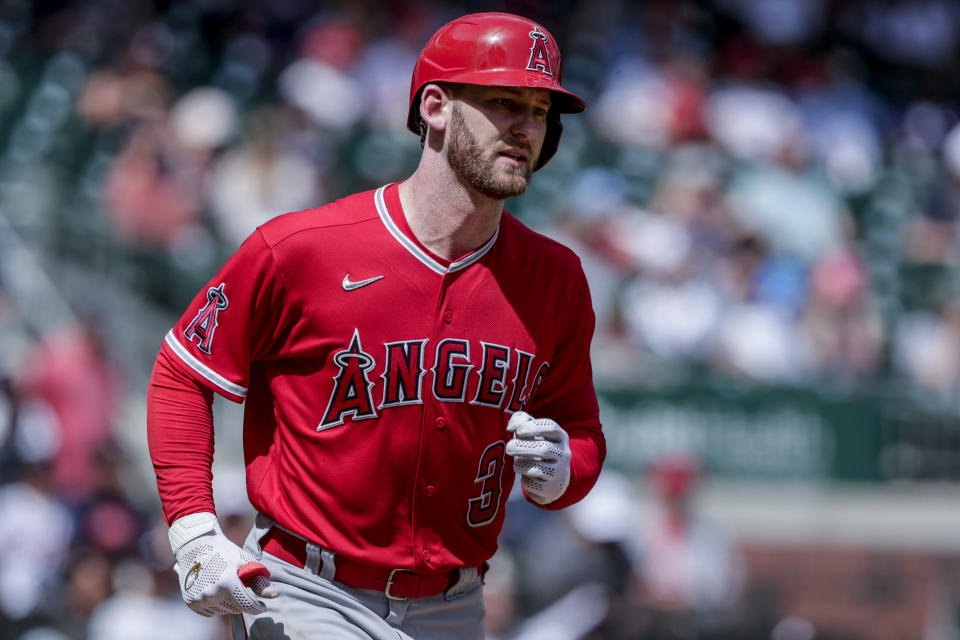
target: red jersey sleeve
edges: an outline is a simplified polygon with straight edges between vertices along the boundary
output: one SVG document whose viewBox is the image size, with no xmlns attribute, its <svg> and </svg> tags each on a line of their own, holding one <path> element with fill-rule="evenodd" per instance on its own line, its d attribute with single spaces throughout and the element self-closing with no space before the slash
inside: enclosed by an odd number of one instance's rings
<svg viewBox="0 0 960 640">
<path fill-rule="evenodd" d="M 235 402 L 243 402 L 246 396 L 251 362 L 266 358 L 282 347 L 284 335 L 291 335 L 298 316 L 285 298 L 284 284 L 271 249 L 258 229 L 250 236 L 192 301 L 183 315 L 165 337 L 152 374 L 147 399 L 147 427 L 151 458 L 155 469 L 164 516 L 168 524 L 180 516 L 201 511 L 214 512 L 211 483 L 214 442 L 212 393 L 216 392 Z"/>
<path fill-rule="evenodd" d="M 149 449 L 157 480 L 158 490 L 163 507 L 163 515 L 168 525 L 181 516 L 203 511 L 214 512 L 211 466 L 213 460 L 214 440 L 212 405 L 213 395 L 211 391 L 193 381 L 178 363 L 161 350 L 154 367 L 147 392 L 147 430 Z"/>
<path fill-rule="evenodd" d="M 577 260 L 576 275 L 570 279 L 569 303 L 558 321 L 563 323 L 565 331 L 548 370 L 531 404 L 526 410 L 535 417 L 549 418 L 558 422 L 569 435 L 572 455 L 570 484 L 562 497 L 547 505 L 533 504 L 546 509 L 561 509 L 582 500 L 597 481 L 607 451 L 599 417 L 599 406 L 594 386 L 590 354 L 590 345 L 594 331 L 595 319 L 587 281 Z"/>
<path fill-rule="evenodd" d="M 251 362 L 268 357 L 295 323 L 298 314 L 285 298 L 283 281 L 272 252 L 258 229 L 243 244 L 193 300 L 182 317 L 165 337 L 162 349 L 166 355 L 182 364 L 190 377 L 203 386 L 236 402 L 243 402 L 247 392 Z"/>
</svg>

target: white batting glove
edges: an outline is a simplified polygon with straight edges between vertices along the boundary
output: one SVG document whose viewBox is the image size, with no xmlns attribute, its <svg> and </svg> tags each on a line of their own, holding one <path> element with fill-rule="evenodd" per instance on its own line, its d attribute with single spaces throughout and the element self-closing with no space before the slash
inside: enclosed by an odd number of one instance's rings
<svg viewBox="0 0 960 640">
<path fill-rule="evenodd" d="M 253 557 L 228 539 L 223 533 L 213 513 L 197 513 L 181 517 L 173 522 L 169 530 L 169 541 L 177 560 L 174 569 L 178 576 L 183 599 L 190 609 L 205 616 L 245 613 L 257 614 L 266 611 L 266 605 L 255 597 L 272 598 L 278 595 L 277 589 L 269 581 L 269 570 L 263 565 L 254 561 Z"/>
<path fill-rule="evenodd" d="M 514 437 L 507 443 L 505 453 L 514 457 L 514 471 L 520 475 L 522 486 L 531 499 L 542 505 L 550 503 L 561 497 L 569 485 L 571 452 L 568 435 L 558 423 L 547 418 L 535 419 L 524 411 L 518 411 L 511 416 L 506 429 L 514 433 Z"/>
</svg>

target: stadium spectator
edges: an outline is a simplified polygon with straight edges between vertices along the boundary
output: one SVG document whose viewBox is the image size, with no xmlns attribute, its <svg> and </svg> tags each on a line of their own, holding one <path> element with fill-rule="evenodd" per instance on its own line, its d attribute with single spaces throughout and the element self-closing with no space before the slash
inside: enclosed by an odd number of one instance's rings
<svg viewBox="0 0 960 640">
<path fill-rule="evenodd" d="M 701 638 L 720 637 L 737 623 L 734 616 L 746 578 L 746 568 L 737 546 L 718 526 L 699 514 L 694 500 L 701 478 L 699 463 L 689 455 L 666 455 L 650 464 L 649 480 L 656 497 L 655 511 L 644 518 L 645 524 L 641 538 L 641 560 L 638 567 L 638 618 L 646 623 L 640 638 Z"/>
</svg>

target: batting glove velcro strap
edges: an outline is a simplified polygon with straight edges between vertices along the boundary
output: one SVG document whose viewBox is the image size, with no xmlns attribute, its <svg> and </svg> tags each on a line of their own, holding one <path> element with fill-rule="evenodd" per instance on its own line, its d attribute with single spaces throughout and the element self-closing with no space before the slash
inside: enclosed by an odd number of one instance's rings
<svg viewBox="0 0 960 640">
<path fill-rule="evenodd" d="M 269 581 L 269 570 L 263 565 L 254 561 L 252 556 L 227 538 L 222 531 L 213 513 L 198 513 L 182 517 L 171 525 L 169 533 L 170 543 L 176 557 L 174 569 L 178 576 L 183 599 L 190 609 L 205 616 L 245 613 L 257 614 L 266 611 L 266 605 L 256 597 L 275 598 L 278 590 Z"/>
<path fill-rule="evenodd" d="M 514 458 L 514 471 L 520 475 L 522 487 L 531 499 L 541 505 L 549 504 L 562 496 L 569 484 L 571 452 L 568 435 L 558 423 L 550 419 L 536 419 L 521 410 L 512 415 L 508 423 L 507 430 L 513 432 L 514 436 L 506 445 L 506 454 Z"/>
</svg>

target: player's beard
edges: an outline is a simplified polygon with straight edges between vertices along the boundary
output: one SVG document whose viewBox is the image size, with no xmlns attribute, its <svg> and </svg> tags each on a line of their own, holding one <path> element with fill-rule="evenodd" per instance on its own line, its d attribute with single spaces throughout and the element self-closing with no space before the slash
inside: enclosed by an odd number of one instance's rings
<svg viewBox="0 0 960 640">
<path fill-rule="evenodd" d="M 484 154 L 475 137 L 466 124 L 459 106 L 454 103 L 450 128 L 450 139 L 447 151 L 447 160 L 454 173 L 463 181 L 483 195 L 493 199 L 501 200 L 521 195 L 528 187 L 532 171 L 529 166 L 519 167 L 506 166 L 506 175 L 498 174 L 496 161 L 498 156 L 495 152 L 488 156 Z"/>
</svg>

